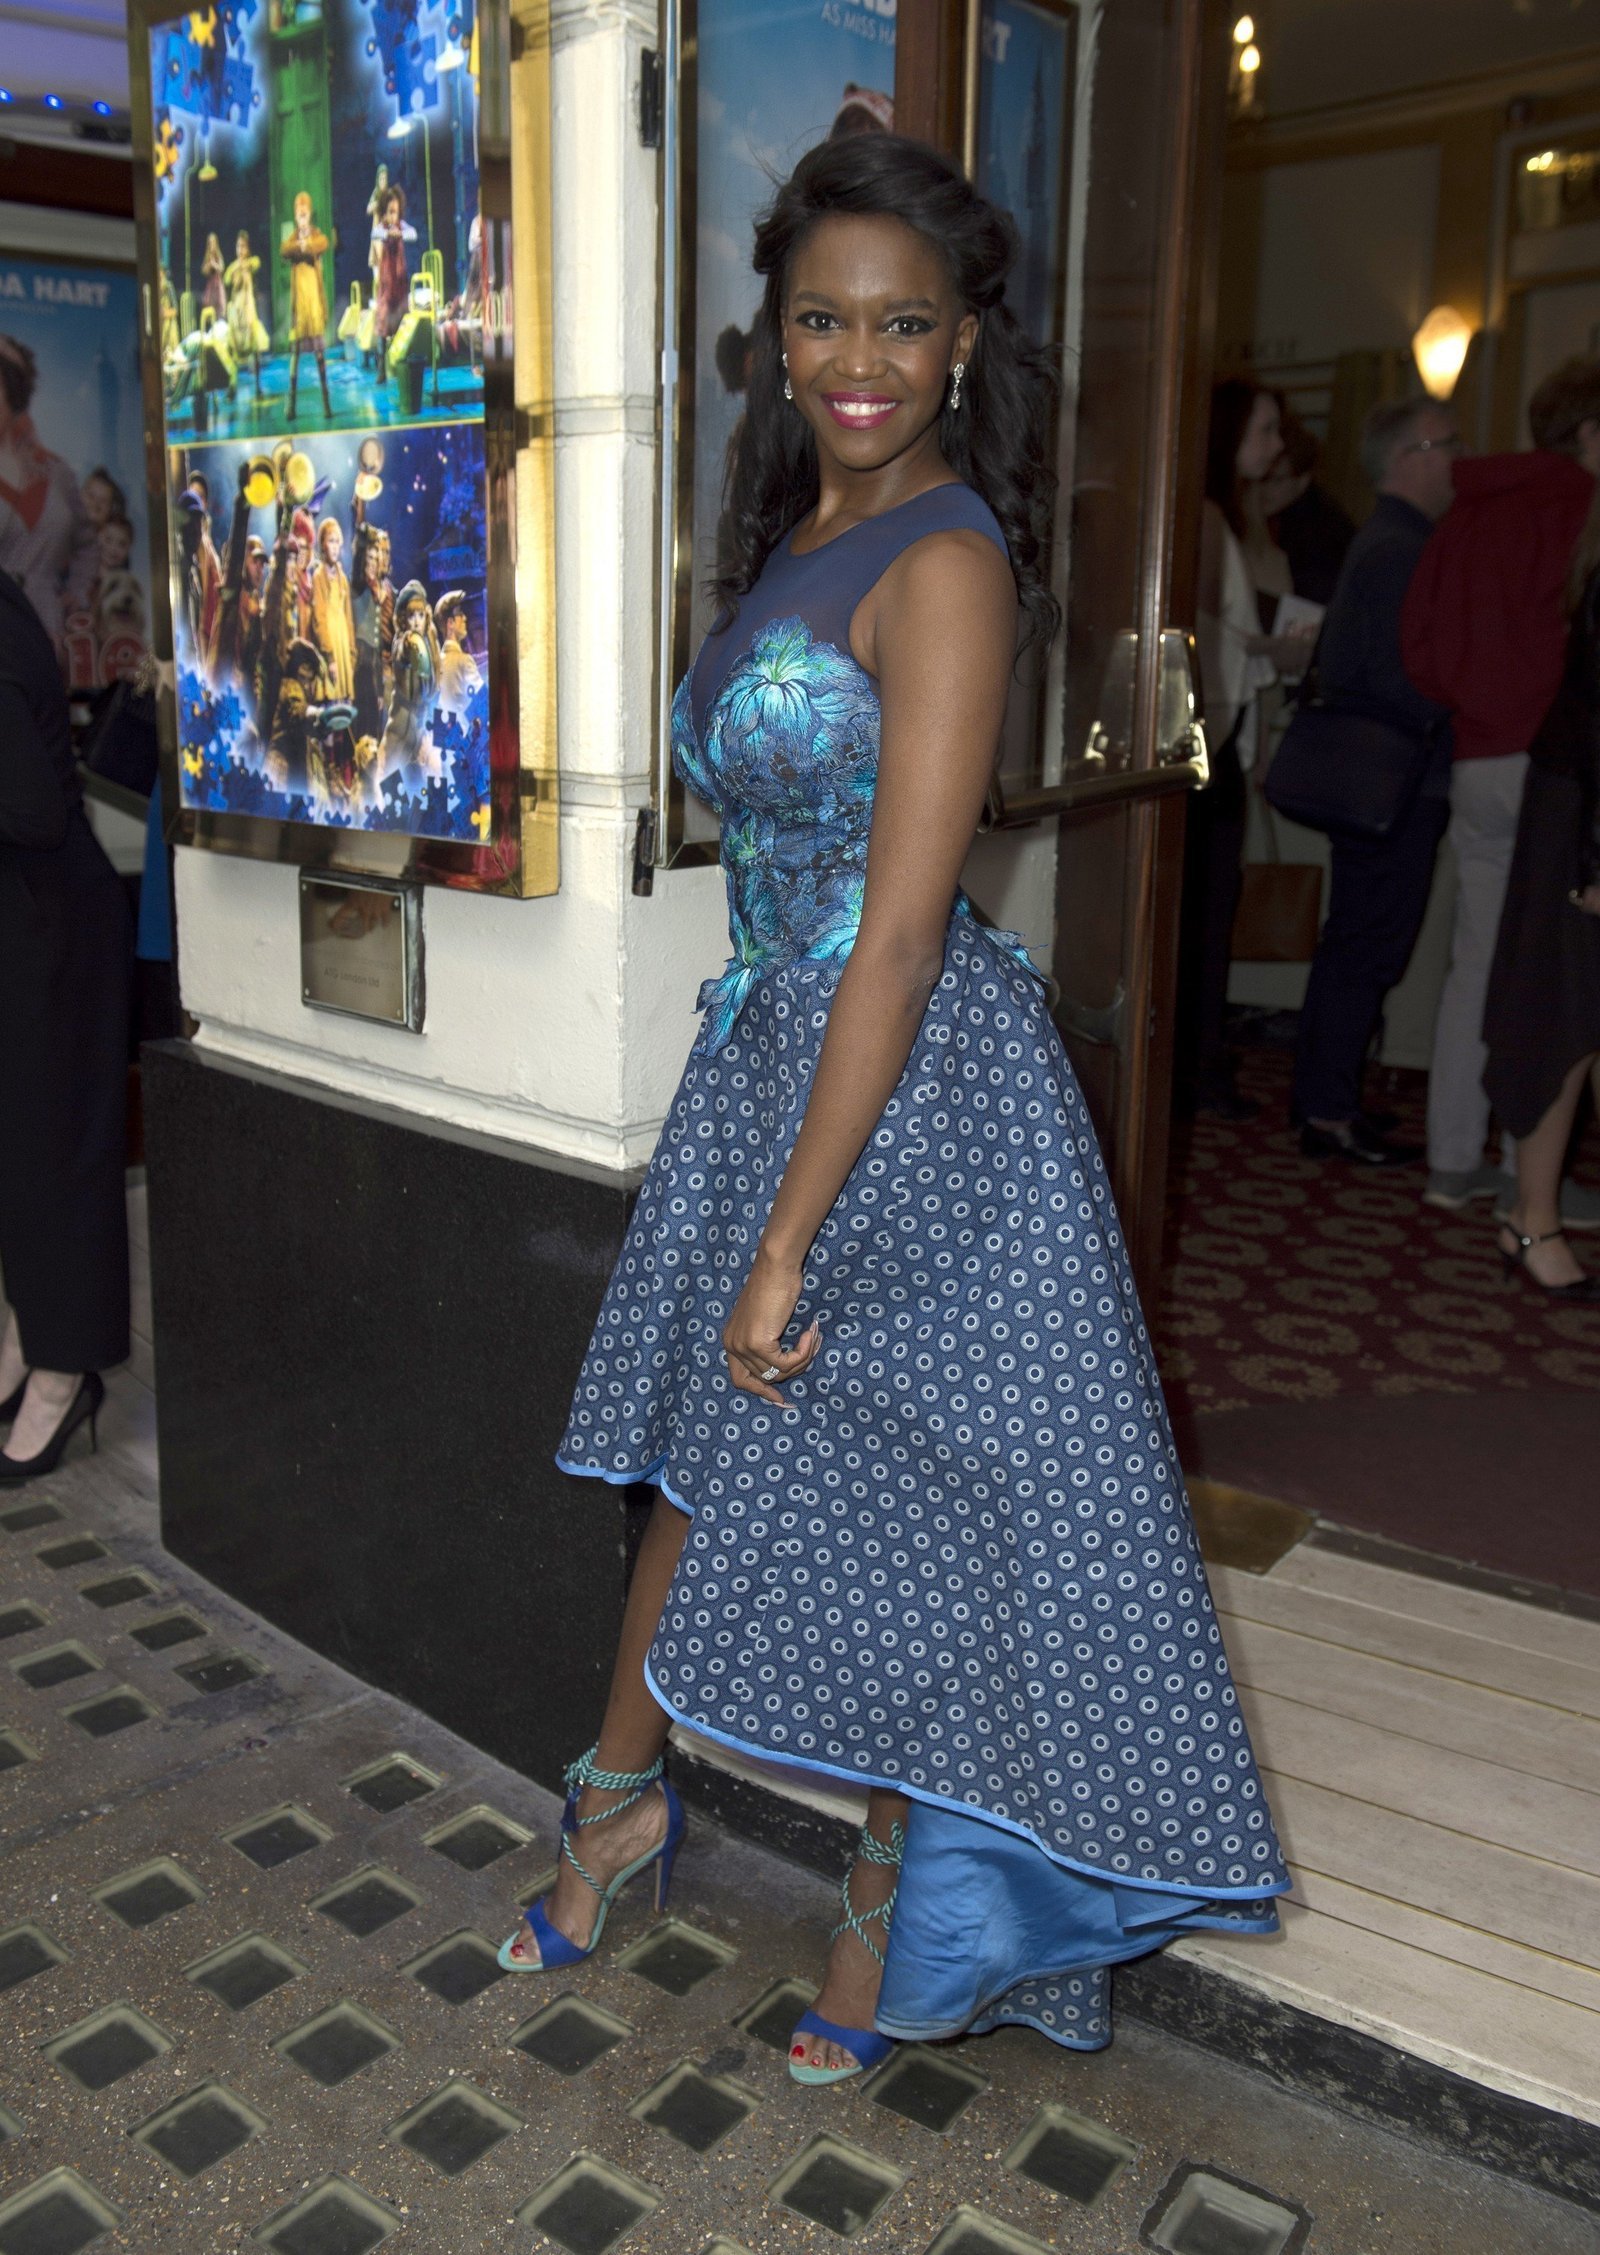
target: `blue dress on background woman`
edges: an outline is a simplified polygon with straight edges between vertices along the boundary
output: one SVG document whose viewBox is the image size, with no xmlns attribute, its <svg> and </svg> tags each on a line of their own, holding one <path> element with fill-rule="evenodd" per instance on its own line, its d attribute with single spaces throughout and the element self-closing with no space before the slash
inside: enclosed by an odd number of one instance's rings
<svg viewBox="0 0 1600 2255">
<path fill-rule="evenodd" d="M 579 1381 L 559 1460 L 567 1471 L 657 1486 L 693 1520 L 646 1670 L 653 1694 L 682 1725 L 747 1754 L 910 1796 L 907 1848 L 876 2021 L 883 2034 L 923 2040 L 1020 2021 L 1076 2049 L 1109 2040 L 1109 1966 L 1201 1929 L 1274 1931 L 1286 1876 L 1209 1597 L 1148 1339 L 1100 1152 L 1076 1081 L 1020 940 L 986 928 L 958 895 L 939 979 L 897 1089 L 811 1248 L 793 1334 L 819 1317 L 823 1348 L 780 1409 L 731 1385 L 721 1342 L 798 1132 L 837 985 L 860 921 L 879 744 L 877 685 L 849 652 L 852 613 L 895 558 L 920 537 L 959 527 L 1005 542 L 989 508 L 964 484 L 945 484 L 796 556 L 783 540 L 723 631 L 708 636 L 673 705 L 676 770 L 721 816 L 733 959 L 700 993 L 704 1021 L 648 1171 Z"/>
</svg>

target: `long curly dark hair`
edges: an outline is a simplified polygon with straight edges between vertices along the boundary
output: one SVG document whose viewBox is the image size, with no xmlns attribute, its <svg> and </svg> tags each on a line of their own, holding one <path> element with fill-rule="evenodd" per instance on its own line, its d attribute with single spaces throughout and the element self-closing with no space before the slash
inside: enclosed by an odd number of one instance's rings
<svg viewBox="0 0 1600 2255">
<path fill-rule="evenodd" d="M 942 252 L 963 306 L 979 318 L 978 338 L 967 360 L 960 407 L 942 411 L 938 436 L 945 461 L 991 508 L 1005 536 L 1025 622 L 1025 644 L 1050 637 L 1059 622 L 1059 607 L 1046 578 L 1050 504 L 1055 480 L 1049 460 L 1056 378 L 1050 356 L 1025 333 L 1004 301 L 1005 283 L 1019 247 L 1010 217 L 979 195 L 952 161 L 928 145 L 899 136 L 872 133 L 826 141 L 805 154 L 756 227 L 754 265 L 767 284 L 752 333 L 747 402 L 728 485 L 727 562 L 710 584 L 724 624 L 778 542 L 819 500 L 819 476 L 814 436 L 806 420 L 783 400 L 782 323 L 789 268 L 799 245 L 816 222 L 834 215 L 887 215 L 903 220 Z"/>
</svg>

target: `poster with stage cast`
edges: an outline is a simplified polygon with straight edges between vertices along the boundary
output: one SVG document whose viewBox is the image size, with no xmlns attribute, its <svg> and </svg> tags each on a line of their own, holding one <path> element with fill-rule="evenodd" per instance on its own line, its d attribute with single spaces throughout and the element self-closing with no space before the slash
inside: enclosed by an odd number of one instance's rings
<svg viewBox="0 0 1600 2255">
<path fill-rule="evenodd" d="M 138 674 L 148 648 L 150 568 L 142 431 L 136 277 L 131 270 L 58 258 L 12 255 L 0 249 L 0 567 L 19 580 L 59 649 L 70 687 L 86 691 Z"/>
<path fill-rule="evenodd" d="M 160 280 L 161 351 L 168 440 L 343 429 L 481 418 L 485 280 L 477 160 L 478 48 L 474 0 L 219 0 L 153 25 L 148 35 Z"/>
<path fill-rule="evenodd" d="M 423 427 L 377 434 L 338 433 L 280 441 L 267 453 L 240 439 L 171 452 L 175 647 L 183 803 L 198 809 L 482 844 L 489 834 L 490 781 L 482 438 L 471 426 Z"/>
<path fill-rule="evenodd" d="M 217 0 L 148 27 L 181 792 L 185 808 L 484 845 L 490 834 L 484 322 L 487 299 L 477 153 L 479 44 L 475 0 Z"/>
</svg>

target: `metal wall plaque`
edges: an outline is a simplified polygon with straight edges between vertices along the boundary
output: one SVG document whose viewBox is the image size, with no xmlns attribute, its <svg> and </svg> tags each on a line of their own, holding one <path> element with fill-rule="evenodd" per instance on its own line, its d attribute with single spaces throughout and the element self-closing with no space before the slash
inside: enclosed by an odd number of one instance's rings
<svg viewBox="0 0 1600 2255">
<path fill-rule="evenodd" d="M 302 1000 L 307 1007 L 353 1015 L 419 1033 L 424 1016 L 421 897 L 415 884 L 364 880 L 328 872 L 302 871 L 300 885 Z"/>
</svg>

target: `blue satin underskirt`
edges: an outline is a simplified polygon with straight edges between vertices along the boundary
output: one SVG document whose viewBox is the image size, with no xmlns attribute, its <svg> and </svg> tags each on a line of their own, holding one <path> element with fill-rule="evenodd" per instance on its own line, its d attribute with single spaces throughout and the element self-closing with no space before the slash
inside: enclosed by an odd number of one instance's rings
<svg viewBox="0 0 1600 2255">
<path fill-rule="evenodd" d="M 1068 1867 L 1008 1825 L 972 1811 L 912 1797 L 906 1825 L 906 1844 L 876 2019 L 879 2032 L 901 2040 L 931 2041 L 1012 2024 L 1031 2026 L 1062 2047 L 1095 2051 L 1111 2041 L 1110 1968 L 1190 1934 L 1218 1931 L 1271 1935 L 1280 1925 L 1272 1896 L 1201 1897 L 1169 1889 L 1141 1888 Z M 665 1711 L 686 1729 L 755 1758 L 798 1768 L 792 1757 L 703 1729 L 674 1708 L 646 1668 L 647 1685 Z M 653 1468 L 625 1483 L 653 1484 L 678 1510 L 694 1515 Z M 875 1784 L 899 1793 L 898 1784 L 809 1764 L 815 1774 L 836 1774 L 852 1787 Z M 562 1470 L 619 1484 L 624 1481 L 556 1458 Z"/>
<path fill-rule="evenodd" d="M 1093 2051 L 1110 2041 L 1110 1967 L 1192 1933 L 1220 1930 L 1271 1934 L 1280 1924 L 1271 1899 L 1212 1899 L 1133 1887 L 1066 1868 L 1029 1842 L 971 1813 L 913 1801 L 877 2017 L 879 2031 L 901 2039 L 933 2040 L 1008 2024 L 1029 2025 L 1065 2047 Z"/>
</svg>

